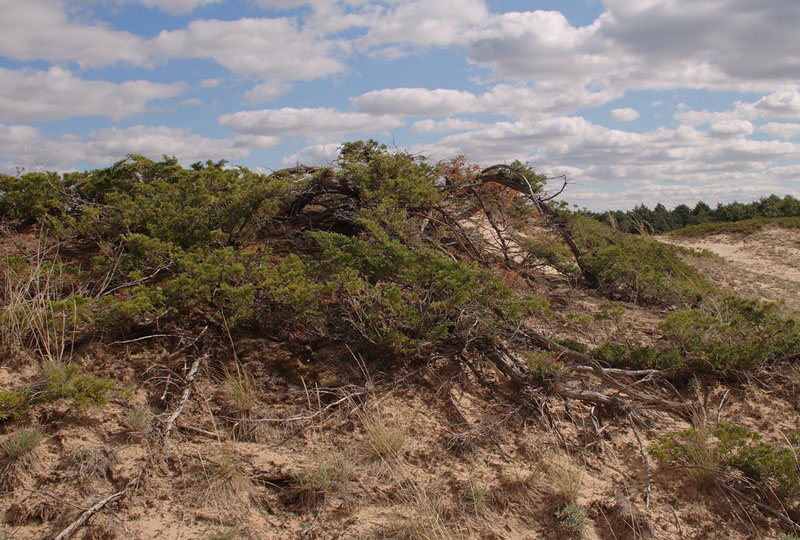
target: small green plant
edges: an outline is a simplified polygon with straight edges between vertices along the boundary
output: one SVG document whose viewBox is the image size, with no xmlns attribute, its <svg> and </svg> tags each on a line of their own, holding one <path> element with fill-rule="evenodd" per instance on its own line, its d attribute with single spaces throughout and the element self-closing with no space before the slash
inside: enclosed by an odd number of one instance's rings
<svg viewBox="0 0 800 540">
<path fill-rule="evenodd" d="M 42 363 L 41 374 L 41 380 L 39 384 L 21 391 L 5 391 L 0 393 L 0 421 L 18 419 L 27 415 L 30 409 L 38 405 L 55 402 L 64 399 L 69 400 L 72 409 L 81 410 L 89 406 L 103 406 L 109 401 L 109 393 L 122 390 L 110 379 L 106 377 L 98 377 L 84 373 L 76 364 L 64 364 L 57 361 L 46 361 Z"/>
<path fill-rule="evenodd" d="M 557 378 L 564 368 L 563 363 L 558 360 L 558 354 L 545 351 L 537 351 L 526 352 L 524 356 L 527 362 L 530 373 L 534 380 L 541 383 L 547 382 Z"/>
<path fill-rule="evenodd" d="M 687 470 L 694 484 L 699 487 L 707 487 L 717 481 L 722 459 L 720 451 L 713 439 L 713 433 L 704 415 L 695 415 L 693 423 L 695 427 L 679 432 L 671 432 L 658 436 L 657 441 L 648 447 L 648 452 L 659 461 L 683 467 Z"/>
<path fill-rule="evenodd" d="M 243 531 L 237 527 L 233 527 L 212 533 L 208 538 L 208 540 L 235 540 L 241 536 Z"/>
<path fill-rule="evenodd" d="M 555 514 L 562 527 L 570 538 L 583 538 L 586 531 L 588 518 L 584 508 L 573 503 L 570 503 L 563 507 L 558 509 Z"/>
</svg>

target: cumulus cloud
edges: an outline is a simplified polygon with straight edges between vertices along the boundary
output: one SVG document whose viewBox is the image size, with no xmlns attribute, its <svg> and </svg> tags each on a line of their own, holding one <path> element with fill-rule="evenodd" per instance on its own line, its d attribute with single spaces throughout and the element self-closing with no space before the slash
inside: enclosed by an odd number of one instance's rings
<svg viewBox="0 0 800 540">
<path fill-rule="evenodd" d="M 57 0 L 0 0 L 0 36 L 0 56 L 21 60 L 73 61 L 83 68 L 93 68 L 123 62 L 135 65 L 143 65 L 149 62 L 144 39 L 128 32 L 116 31 L 101 23 L 87 23 L 71 20 L 64 9 L 64 2 Z"/>
<path fill-rule="evenodd" d="M 773 93 L 758 100 L 753 106 L 761 113 L 766 116 L 777 117 L 796 117 L 800 116 L 800 91 L 793 89 Z"/>
<path fill-rule="evenodd" d="M 190 130 L 163 126 L 150 126 L 138 125 L 126 128 L 111 128 L 93 131 L 86 136 L 65 135 L 59 136 L 47 136 L 35 127 L 24 125 L 0 125 L 0 160 L 26 167 L 30 170 L 42 169 L 53 170 L 69 170 L 79 163 L 87 163 L 92 166 L 104 166 L 123 158 L 129 153 L 138 153 L 154 159 L 160 159 L 162 155 L 175 155 L 185 166 L 197 161 L 225 159 L 232 160 L 248 155 L 255 149 L 272 147 L 281 141 L 276 137 L 246 136 L 225 139 L 209 138 L 194 133 Z"/>
<path fill-rule="evenodd" d="M 296 19 L 282 18 L 245 18 L 232 21 L 212 20 L 194 20 L 184 29 L 161 32 L 150 44 L 150 49 L 153 53 L 166 58 L 210 58 L 237 74 L 254 76 L 267 80 L 271 89 L 278 87 L 282 82 L 312 80 L 345 72 L 349 68 L 339 57 L 343 44 L 336 40 L 319 39 L 315 34 L 301 30 Z M 250 99 L 259 99 L 263 97 L 274 97 L 274 92 L 258 88 L 249 94 Z"/>
<path fill-rule="evenodd" d="M 471 130 L 480 128 L 484 124 L 480 122 L 460 119 L 458 118 L 447 118 L 440 121 L 436 121 L 432 119 L 421 120 L 413 123 L 410 129 L 412 133 L 443 133 L 447 132 Z"/>
<path fill-rule="evenodd" d="M 401 88 L 375 90 L 350 99 L 358 110 L 375 114 L 394 114 L 408 116 L 446 116 L 454 114 L 464 114 L 481 113 L 514 117 L 529 115 L 543 116 L 572 113 L 581 108 L 590 108 L 616 99 L 621 96 L 615 92 L 604 89 L 595 91 L 584 88 L 563 89 L 548 85 L 528 86 L 497 84 L 485 93 L 478 95 L 465 91 L 449 89 Z"/>
<path fill-rule="evenodd" d="M 765 133 L 784 139 L 790 139 L 800 134 L 800 123 L 771 122 L 760 126 L 759 130 Z"/>
<path fill-rule="evenodd" d="M 620 108 L 611 110 L 609 116 L 609 120 L 613 122 L 631 122 L 637 120 L 640 116 L 639 112 L 634 109 L 630 108 Z"/>
<path fill-rule="evenodd" d="M 376 115 L 359 112 L 344 112 L 328 108 L 279 108 L 237 112 L 232 114 L 222 115 L 219 119 L 220 124 L 238 133 L 275 136 L 299 136 L 316 139 L 337 134 L 373 132 L 385 131 L 405 124 L 404 120 L 396 116 L 388 115 Z"/>
<path fill-rule="evenodd" d="M 410 53 L 419 47 L 441 46 L 446 47 L 451 45 L 464 43 L 468 33 L 477 25 L 489 18 L 489 13 L 484 0 L 440 0 L 433 2 L 422 0 L 409 0 L 401 2 L 389 2 L 386 7 L 376 2 L 377 10 L 370 10 L 370 15 L 366 18 L 361 19 L 361 24 L 367 25 L 367 32 L 356 40 L 356 45 L 360 50 L 369 51 L 386 56 L 397 56 Z"/>
<path fill-rule="evenodd" d="M 74 76 L 70 71 L 57 67 L 51 67 L 47 72 L 29 69 L 11 70 L 0 67 L 0 79 L 4 80 L 0 88 L 0 120 L 14 122 L 32 122 L 49 121 L 81 116 L 101 115 L 117 120 L 145 111 L 151 101 L 179 96 L 184 91 L 185 83 L 162 84 L 139 80 L 117 84 L 105 81 L 87 81 Z"/>
<path fill-rule="evenodd" d="M 711 135 L 724 138 L 735 137 L 739 137 L 752 134 L 754 131 L 754 126 L 749 120 L 720 120 L 711 123 L 709 131 Z"/>
</svg>

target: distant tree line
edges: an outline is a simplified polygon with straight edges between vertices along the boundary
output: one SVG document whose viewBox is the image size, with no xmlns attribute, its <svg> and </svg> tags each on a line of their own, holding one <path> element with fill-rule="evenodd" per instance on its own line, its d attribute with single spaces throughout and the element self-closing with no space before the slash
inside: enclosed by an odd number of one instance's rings
<svg viewBox="0 0 800 540">
<path fill-rule="evenodd" d="M 643 204 L 638 205 L 631 210 L 625 211 L 607 211 L 602 213 L 587 211 L 581 212 L 586 215 L 613 227 L 622 232 L 637 234 L 660 234 L 692 225 L 697 225 L 710 222 L 735 222 L 760 217 L 772 218 L 789 217 L 800 217 L 800 200 L 790 195 L 782 197 L 771 195 L 748 204 L 736 202 L 725 204 L 720 203 L 713 209 L 701 200 L 692 208 L 685 204 L 678 205 L 670 211 L 660 202 L 652 209 Z"/>
</svg>

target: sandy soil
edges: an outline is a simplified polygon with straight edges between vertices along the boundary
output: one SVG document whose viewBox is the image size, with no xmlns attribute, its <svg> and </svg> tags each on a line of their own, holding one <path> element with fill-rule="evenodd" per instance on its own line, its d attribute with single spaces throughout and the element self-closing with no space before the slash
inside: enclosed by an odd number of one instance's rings
<svg viewBox="0 0 800 540">
<path fill-rule="evenodd" d="M 793 229 L 789 230 L 775 227 L 767 227 L 751 235 L 715 235 L 703 238 L 684 238 L 658 237 L 660 241 L 700 250 L 707 250 L 721 258 L 691 261 L 708 277 L 719 285 L 730 288 L 743 296 L 775 302 L 784 301 L 788 311 L 794 314 L 800 313 L 800 230 Z"/>
</svg>

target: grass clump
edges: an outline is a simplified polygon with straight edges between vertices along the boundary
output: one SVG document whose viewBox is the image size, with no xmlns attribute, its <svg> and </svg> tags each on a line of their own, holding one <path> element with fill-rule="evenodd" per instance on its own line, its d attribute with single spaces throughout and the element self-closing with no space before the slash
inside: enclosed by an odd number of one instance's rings
<svg viewBox="0 0 800 540">
<path fill-rule="evenodd" d="M 9 491 L 25 485 L 36 465 L 36 450 L 43 436 L 38 428 L 32 427 L 30 428 L 19 428 L 4 438 L 0 444 L 0 491 Z"/>
<path fill-rule="evenodd" d="M 123 420 L 124 426 L 127 434 L 132 437 L 140 437 L 146 435 L 150 428 L 150 424 L 152 419 L 152 413 L 150 409 L 147 405 L 140 405 L 130 409 Z"/>
<path fill-rule="evenodd" d="M 353 464 L 348 460 L 343 458 L 339 458 L 332 461 L 322 463 L 317 466 L 295 473 L 293 476 L 298 486 L 302 489 L 317 493 L 326 494 L 331 492 L 345 485 L 350 481 L 353 471 Z"/>
<path fill-rule="evenodd" d="M 407 439 L 406 431 L 397 426 L 391 424 L 382 410 L 377 407 L 371 410 L 358 412 L 358 417 L 363 427 L 366 437 L 364 446 L 368 454 L 377 457 L 387 459 L 395 459 L 399 456 Z"/>
<path fill-rule="evenodd" d="M 576 504 L 581 491 L 583 480 L 583 472 L 575 466 L 569 458 L 562 458 L 550 466 L 548 470 L 548 476 L 557 495 L 560 498 L 568 505 L 572 505 Z"/>
<path fill-rule="evenodd" d="M 571 503 L 557 510 L 555 514 L 566 534 L 571 538 L 583 538 L 586 532 L 588 517 L 584 508 L 573 503 Z"/>
</svg>

